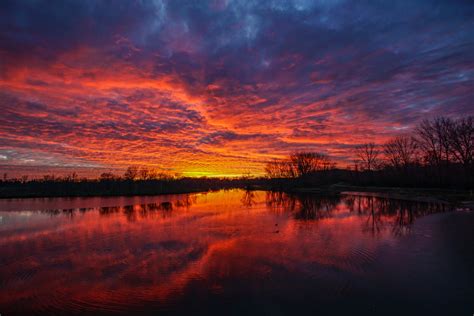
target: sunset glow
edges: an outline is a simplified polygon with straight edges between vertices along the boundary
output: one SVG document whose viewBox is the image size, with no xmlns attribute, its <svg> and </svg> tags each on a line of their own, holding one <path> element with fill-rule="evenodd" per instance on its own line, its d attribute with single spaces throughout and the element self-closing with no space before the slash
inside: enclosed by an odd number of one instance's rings
<svg viewBox="0 0 474 316">
<path fill-rule="evenodd" d="M 368 141 L 380 144 L 393 136 L 407 133 L 422 119 L 442 115 L 458 117 L 474 113 L 474 6 L 468 1 L 399 1 L 368 5 L 360 1 L 165 1 L 102 1 L 1 1 L 0 6 L 0 171 L 14 175 L 77 172 L 85 176 L 96 176 L 105 170 L 120 173 L 129 165 L 147 166 L 165 172 L 187 176 L 217 176 L 264 175 L 263 165 L 272 158 L 282 158 L 294 151 L 307 150 L 327 153 L 341 166 L 351 165 L 353 147 Z"/>
</svg>

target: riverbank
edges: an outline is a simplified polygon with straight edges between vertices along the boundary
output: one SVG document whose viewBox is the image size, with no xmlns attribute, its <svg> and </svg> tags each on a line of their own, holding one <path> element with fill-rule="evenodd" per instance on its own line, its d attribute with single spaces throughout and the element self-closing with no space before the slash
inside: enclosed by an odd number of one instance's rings
<svg viewBox="0 0 474 316">
<path fill-rule="evenodd" d="M 293 188 L 287 192 L 295 193 L 330 194 L 355 195 L 377 197 L 411 201 L 429 202 L 438 203 L 444 203 L 453 205 L 459 209 L 463 209 L 474 210 L 474 191 L 441 189 L 437 188 L 413 188 L 391 187 L 365 186 L 356 186 L 341 184 L 334 184 L 334 185 L 315 187 L 311 188 L 309 187 Z"/>
<path fill-rule="evenodd" d="M 71 197 L 117 196 L 143 196 L 169 194 L 179 194 L 214 191 L 224 189 L 230 189 L 239 188 L 244 189 L 260 185 L 259 180 L 257 179 L 244 180 L 240 179 L 215 179 L 201 178 L 197 179 L 189 178 L 179 178 L 181 179 L 159 180 L 145 180 L 129 181 L 125 180 L 111 181 L 96 181 L 92 180 L 78 181 L 32 181 L 23 183 L 21 182 L 6 182 L 0 183 L 0 199 L 19 198 Z"/>
</svg>

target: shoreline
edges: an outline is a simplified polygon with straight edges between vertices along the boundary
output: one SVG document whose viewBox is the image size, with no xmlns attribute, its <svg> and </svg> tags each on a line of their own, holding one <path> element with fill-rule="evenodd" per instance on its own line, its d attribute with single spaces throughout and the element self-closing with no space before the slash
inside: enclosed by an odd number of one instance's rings
<svg viewBox="0 0 474 316">
<path fill-rule="evenodd" d="M 393 187 L 361 186 L 357 186 L 338 184 L 314 187 L 297 187 L 277 190 L 265 185 L 256 185 L 215 188 L 197 188 L 181 189 L 159 190 L 162 192 L 147 192 L 143 193 L 135 192 L 117 192 L 90 194 L 81 192 L 77 194 L 53 194 L 47 195 L 37 194 L 17 194 L 2 196 L 0 191 L 0 200 L 17 199 L 58 198 L 75 198 L 98 197 L 114 197 L 123 196 L 127 197 L 140 196 L 159 196 L 173 194 L 187 194 L 209 192 L 223 190 L 238 189 L 254 191 L 258 190 L 271 191 L 279 191 L 291 194 L 308 194 L 331 195 L 345 195 L 368 196 L 401 200 L 448 204 L 453 205 L 458 209 L 474 210 L 474 191 L 433 188 L 415 188 Z"/>
<path fill-rule="evenodd" d="M 201 189 L 194 189 L 179 191 L 179 190 L 155 193 L 142 193 L 144 194 L 136 193 L 129 194 L 123 193 L 119 193 L 103 194 L 105 193 L 97 194 L 80 194 L 50 195 L 20 195 L 4 196 L 0 196 L 0 200 L 17 199 L 30 199 L 53 198 L 81 198 L 104 197 L 127 197 L 144 196 L 142 197 L 151 196 L 171 195 L 180 194 L 189 194 L 196 193 L 211 192 L 221 190 L 228 190 L 233 188 L 224 188 L 220 189 L 211 189 L 207 190 Z"/>
<path fill-rule="evenodd" d="M 414 201 L 430 203 L 438 203 L 454 205 L 458 209 L 466 209 L 474 211 L 474 191 L 434 188 L 415 188 L 393 187 L 356 186 L 336 184 L 328 186 L 311 188 L 310 187 L 294 188 L 286 192 L 290 193 L 323 194 L 353 195 L 364 196 L 368 196 L 401 200 L 410 201 Z"/>
</svg>

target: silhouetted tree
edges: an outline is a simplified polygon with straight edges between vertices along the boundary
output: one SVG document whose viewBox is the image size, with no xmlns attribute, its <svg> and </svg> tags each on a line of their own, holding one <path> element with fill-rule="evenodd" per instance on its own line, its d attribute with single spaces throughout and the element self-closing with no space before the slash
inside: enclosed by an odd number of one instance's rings
<svg viewBox="0 0 474 316">
<path fill-rule="evenodd" d="M 474 160 L 474 116 L 468 116 L 470 117 L 460 119 L 456 121 L 454 121 L 449 130 L 449 144 L 453 155 L 455 160 L 467 167 L 473 164 Z"/>
<path fill-rule="evenodd" d="M 124 179 L 129 180 L 135 180 L 138 176 L 138 167 L 134 166 L 129 166 L 124 174 Z"/>
<path fill-rule="evenodd" d="M 411 137 L 407 136 L 400 136 L 390 140 L 384 144 L 383 149 L 385 157 L 389 166 L 396 168 L 405 168 L 410 165 L 415 163 L 417 159 L 416 155 L 417 153 L 417 144 L 415 140 Z"/>
<path fill-rule="evenodd" d="M 309 175 L 318 171 L 324 170 L 328 170 L 331 164 L 328 156 L 322 153 L 312 152 L 296 152 L 291 155 L 290 158 L 291 165 L 297 176 L 302 177 Z"/>
<path fill-rule="evenodd" d="M 288 159 L 282 160 L 274 159 L 266 164 L 265 169 L 265 171 L 268 177 L 273 179 L 280 178 L 295 178 L 297 175 L 293 167 L 292 166 L 291 161 L 287 160 Z"/>
<path fill-rule="evenodd" d="M 104 172 L 99 176 L 99 180 L 102 181 L 107 181 L 118 180 L 118 177 L 116 176 L 112 173 L 108 172 Z"/>
<path fill-rule="evenodd" d="M 265 171 L 268 177 L 273 178 L 290 178 L 305 177 L 319 171 L 328 170 L 334 167 L 334 165 L 330 160 L 328 156 L 322 153 L 312 152 L 295 152 L 287 159 L 279 160 L 275 159 L 267 163 L 265 167 Z"/>
<path fill-rule="evenodd" d="M 44 175 L 43 177 L 43 181 L 47 182 L 50 181 L 52 182 L 56 180 L 56 179 L 55 175 Z"/>
<path fill-rule="evenodd" d="M 73 172 L 69 174 L 64 177 L 64 181 L 71 182 L 76 182 L 78 179 L 78 174 L 75 172 Z"/>
<path fill-rule="evenodd" d="M 374 170 L 378 167 L 379 163 L 379 157 L 380 151 L 379 151 L 374 143 L 367 143 L 356 147 L 356 154 L 357 156 L 360 160 L 362 169 L 365 170 L 370 171 Z"/>
<path fill-rule="evenodd" d="M 420 123 L 415 130 L 417 143 L 422 152 L 425 162 L 432 165 L 439 165 L 443 162 L 448 165 L 451 160 L 451 155 L 450 134 L 453 129 L 453 123 L 452 119 L 440 117 L 433 120 L 425 120 Z"/>
</svg>

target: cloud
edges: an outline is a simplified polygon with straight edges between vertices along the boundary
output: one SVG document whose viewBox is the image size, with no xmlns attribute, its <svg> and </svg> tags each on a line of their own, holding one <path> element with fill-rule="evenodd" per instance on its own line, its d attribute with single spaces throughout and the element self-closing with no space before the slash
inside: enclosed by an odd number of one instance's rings
<svg viewBox="0 0 474 316">
<path fill-rule="evenodd" d="M 59 164 L 67 165 L 76 161 L 119 169 L 131 164 L 140 164 L 192 174 L 238 174 L 245 172 L 261 173 L 264 162 L 273 157 L 281 157 L 295 150 L 319 150 L 329 153 L 342 165 L 351 161 L 352 147 L 368 140 L 381 142 L 412 127 L 423 118 L 440 115 L 459 116 L 473 114 L 474 59 L 473 52 L 474 6 L 468 1 L 381 2 L 368 4 L 358 1 L 235 1 L 187 2 L 163 1 L 110 3 L 81 1 L 2 1 L 0 11 L 0 150 L 22 151 L 30 163 L 41 161 L 44 154 L 53 154 Z"/>
</svg>

